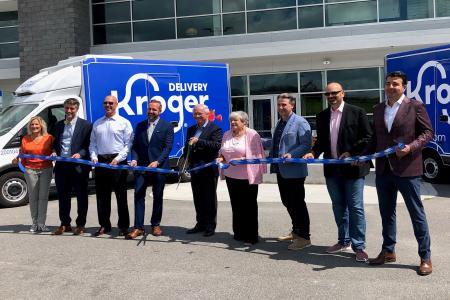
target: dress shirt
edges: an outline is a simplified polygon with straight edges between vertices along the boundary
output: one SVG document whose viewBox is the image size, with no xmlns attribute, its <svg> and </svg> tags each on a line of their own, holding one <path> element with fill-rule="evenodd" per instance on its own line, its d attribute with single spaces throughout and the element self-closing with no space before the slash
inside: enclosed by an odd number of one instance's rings
<svg viewBox="0 0 450 300">
<path fill-rule="evenodd" d="M 330 110 L 330 142 L 331 154 L 333 158 L 338 158 L 337 147 L 338 137 L 340 125 L 341 122 L 343 109 L 344 105 L 344 101 L 342 101 L 341 105 L 335 110 L 334 111 L 331 107 Z"/>
<path fill-rule="evenodd" d="M 291 114 L 287 120 L 285 122 L 284 120 L 280 118 L 274 132 L 273 139 L 273 149 L 272 154 L 274 158 L 280 157 L 279 156 L 279 146 L 283 132 L 286 126 L 289 119 L 293 114 L 292 112 Z M 278 173 L 279 169 L 278 168 L 278 164 L 273 164 L 271 167 L 273 172 Z"/>
<path fill-rule="evenodd" d="M 386 107 L 384 113 L 384 118 L 386 126 L 388 130 L 388 132 L 390 132 L 392 127 L 393 122 L 400 106 L 405 97 L 405 95 L 402 95 L 399 100 L 396 101 L 392 106 L 392 107 L 388 104 L 388 100 L 386 100 Z"/>
<path fill-rule="evenodd" d="M 64 121 L 65 126 L 63 132 L 61 142 L 61 156 L 64 157 L 71 157 L 71 142 L 73 134 L 75 129 L 77 118 L 78 117 L 74 117 L 70 122 L 66 121 Z"/>
<path fill-rule="evenodd" d="M 150 121 L 148 122 L 149 126 L 147 130 L 148 140 L 148 142 L 150 142 L 152 135 L 157 124 L 160 118 L 158 117 L 154 122 Z"/>
<path fill-rule="evenodd" d="M 98 155 L 115 154 L 119 154 L 114 158 L 119 162 L 120 162 L 126 159 L 131 146 L 133 135 L 133 131 L 131 123 L 126 119 L 116 114 L 114 116 L 110 117 L 103 116 L 94 123 L 91 136 L 89 150 L 91 155 L 91 159 L 98 159 Z"/>
<path fill-rule="evenodd" d="M 199 137 L 203 131 L 206 126 L 207 126 L 208 122 L 208 120 L 202 125 L 204 126 L 198 127 L 197 128 L 197 129 L 195 133 L 194 137 L 199 138 Z"/>
</svg>

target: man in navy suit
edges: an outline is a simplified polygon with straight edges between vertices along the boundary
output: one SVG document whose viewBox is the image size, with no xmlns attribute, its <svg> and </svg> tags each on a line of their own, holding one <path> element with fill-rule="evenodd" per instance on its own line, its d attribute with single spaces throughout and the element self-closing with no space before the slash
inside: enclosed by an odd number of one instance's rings
<svg viewBox="0 0 450 300">
<path fill-rule="evenodd" d="M 132 156 L 131 166 L 147 166 L 151 168 L 158 168 L 169 169 L 169 155 L 172 148 L 174 136 L 173 126 L 166 121 L 160 118 L 162 106 L 160 102 L 156 100 L 151 100 L 147 110 L 148 120 L 142 121 L 136 126 L 134 139 L 131 150 Z M 144 234 L 145 197 L 148 184 L 152 182 L 153 202 L 153 208 L 151 220 L 152 235 L 161 237 L 162 233 L 160 226 L 163 208 L 163 193 L 166 179 L 166 175 L 162 173 L 152 172 L 141 172 L 137 171 L 135 175 L 135 224 L 134 229 L 125 237 L 128 239 L 133 239 Z"/>
<path fill-rule="evenodd" d="M 207 106 L 203 104 L 199 104 L 194 107 L 193 114 L 196 124 L 188 128 L 186 142 L 184 152 L 191 168 L 210 162 L 216 159 L 220 148 L 223 134 L 222 129 L 212 122 L 208 120 L 209 114 L 209 110 Z M 214 235 L 216 226 L 217 208 L 217 196 L 216 191 L 218 179 L 218 170 L 216 166 L 211 166 L 191 173 L 191 184 L 196 215 L 196 225 L 185 233 L 190 234 L 202 232 L 207 237 Z"/>
<path fill-rule="evenodd" d="M 279 240 L 292 240 L 292 244 L 288 246 L 288 250 L 297 250 L 311 246 L 310 235 L 310 222 L 308 210 L 305 201 L 305 192 L 304 185 L 305 179 L 308 174 L 306 164 L 286 163 L 279 164 L 271 164 L 271 173 L 276 173 L 280 196 L 283 204 L 287 209 L 292 221 L 292 232 L 286 236 L 279 237 Z M 280 117 L 274 130 L 271 153 L 270 157 L 295 158 L 300 158 L 307 153 L 310 152 L 312 141 L 311 131 L 309 123 L 303 118 L 294 113 L 295 102 L 295 98 L 287 93 L 282 93 L 277 98 L 277 106 Z"/>
<path fill-rule="evenodd" d="M 59 216 L 62 224 L 52 233 L 55 235 L 60 235 L 65 232 L 72 232 L 70 215 L 71 205 L 71 197 L 72 189 L 75 189 L 77 200 L 77 208 L 78 216 L 76 220 L 77 227 L 74 232 L 75 235 L 83 235 L 85 228 L 88 205 L 88 178 L 91 167 L 83 164 L 71 163 L 59 161 L 55 163 L 54 173 L 59 202 Z M 55 152 L 58 156 L 75 158 L 89 160 L 89 146 L 92 127 L 91 123 L 78 117 L 77 114 L 80 104 L 78 100 L 74 98 L 69 98 L 64 103 L 65 119 L 56 123 L 54 133 L 55 134 L 54 147 Z"/>
</svg>

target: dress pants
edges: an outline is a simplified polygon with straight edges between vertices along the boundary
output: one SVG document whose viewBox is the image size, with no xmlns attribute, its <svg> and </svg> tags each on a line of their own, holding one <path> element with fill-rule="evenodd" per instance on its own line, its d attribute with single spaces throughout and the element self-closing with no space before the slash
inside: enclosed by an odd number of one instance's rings
<svg viewBox="0 0 450 300">
<path fill-rule="evenodd" d="M 277 172 L 277 181 L 281 199 L 283 204 L 287 209 L 292 221 L 292 231 L 299 236 L 305 239 L 310 240 L 310 222 L 308 210 L 305 201 L 305 189 L 304 187 L 305 177 L 301 178 L 284 178 Z"/>
<path fill-rule="evenodd" d="M 242 179 L 237 179 L 226 177 L 227 186 L 229 193 L 233 216 L 233 225 L 234 239 L 254 243 L 258 241 L 258 207 L 257 203 L 258 185 L 254 184 L 250 185 L 248 180 Z"/>
<path fill-rule="evenodd" d="M 418 243 L 418 253 L 421 258 L 427 260 L 431 258 L 430 241 L 430 236 L 425 211 L 420 196 L 420 177 L 400 177 L 389 172 L 386 174 L 380 175 L 376 174 L 376 185 L 379 203 L 379 208 L 382 221 L 383 249 L 391 252 L 395 252 L 396 236 L 396 208 L 397 196 L 398 190 L 402 195 L 411 219 L 415 236 Z"/>
<path fill-rule="evenodd" d="M 165 174 L 149 172 L 135 172 L 135 191 L 134 195 L 135 207 L 135 219 L 134 228 L 144 230 L 145 202 L 145 198 L 147 187 L 152 182 L 153 202 L 153 208 L 152 212 L 151 221 L 150 221 L 152 226 L 159 226 L 161 221 L 163 209 L 163 193 L 165 185 L 166 178 Z"/>
<path fill-rule="evenodd" d="M 53 166 L 48 168 L 40 169 L 36 169 L 26 168 L 24 175 L 26 181 L 29 194 L 29 199 L 30 209 L 32 220 L 32 224 L 40 226 L 45 225 L 47 213 L 48 200 L 50 183 L 52 178 L 52 174 Z"/>
<path fill-rule="evenodd" d="M 86 219 L 88 208 L 88 184 L 89 174 L 91 167 L 88 166 L 57 161 L 54 169 L 55 179 L 59 202 L 59 215 L 61 223 L 61 226 L 70 226 L 71 222 L 70 212 L 71 210 L 71 203 L 72 189 L 74 189 L 77 200 L 77 213 L 76 226 L 84 227 L 86 223 Z"/>
<path fill-rule="evenodd" d="M 111 230 L 110 214 L 111 212 L 111 197 L 112 191 L 114 191 L 117 199 L 118 220 L 118 227 L 122 230 L 128 229 L 130 224 L 127 200 L 127 180 L 128 170 L 114 170 L 100 167 L 96 167 L 95 172 L 95 178 L 97 202 L 98 217 L 100 226 L 105 228 L 107 231 Z M 98 155 L 98 161 L 104 163 L 110 163 L 116 155 Z M 122 164 L 127 164 L 126 160 L 119 163 Z"/>
<path fill-rule="evenodd" d="M 191 174 L 191 186 L 193 194 L 194 206 L 195 205 L 197 226 L 203 229 L 214 231 L 216 227 L 217 209 L 217 196 L 216 192 L 218 177 L 214 172 L 214 170 L 209 167 L 198 171 Z"/>
</svg>

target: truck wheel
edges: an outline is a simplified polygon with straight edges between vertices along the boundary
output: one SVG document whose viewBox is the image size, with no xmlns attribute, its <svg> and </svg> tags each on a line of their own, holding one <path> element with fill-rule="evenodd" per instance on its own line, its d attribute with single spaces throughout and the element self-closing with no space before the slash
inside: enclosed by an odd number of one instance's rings
<svg viewBox="0 0 450 300">
<path fill-rule="evenodd" d="M 433 183 L 438 183 L 440 180 L 444 171 L 444 167 L 442 161 L 440 157 L 434 153 L 424 153 L 423 160 L 423 166 L 424 170 L 423 179 L 428 182 Z"/>
<path fill-rule="evenodd" d="M 0 197 L 0 206 L 5 207 L 15 207 L 25 205 L 28 201 L 28 194 L 27 185 L 24 177 L 21 172 L 10 172 L 4 174 L 0 176 L 0 190 L 1 188 Z"/>
</svg>

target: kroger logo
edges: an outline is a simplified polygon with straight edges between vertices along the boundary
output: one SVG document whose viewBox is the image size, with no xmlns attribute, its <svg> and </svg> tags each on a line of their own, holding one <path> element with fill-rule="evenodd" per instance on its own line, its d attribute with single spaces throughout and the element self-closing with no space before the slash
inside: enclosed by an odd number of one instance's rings
<svg viewBox="0 0 450 300">
<path fill-rule="evenodd" d="M 438 102 L 444 105 L 448 104 L 450 101 L 450 85 L 446 83 L 443 83 L 436 87 L 434 83 L 423 86 L 423 76 L 425 72 L 428 68 L 435 68 L 438 72 L 443 80 L 447 78 L 446 70 L 442 64 L 436 61 L 429 61 L 420 68 L 417 77 L 417 83 L 415 89 L 411 91 L 412 86 L 411 81 L 408 81 L 407 92 L 407 97 L 414 98 L 423 102 L 427 105 L 431 103 L 431 97 L 432 93 L 436 93 L 436 98 Z M 425 99 L 422 99 L 421 92 L 424 87 L 424 93 Z"/>
<path fill-rule="evenodd" d="M 127 115 L 131 116 L 138 115 L 142 115 L 146 112 L 147 104 L 149 99 L 147 95 L 143 96 L 136 96 L 135 99 L 131 99 L 132 94 L 131 90 L 134 83 L 138 80 L 147 80 L 155 94 L 149 97 L 152 99 L 157 100 L 162 104 L 162 113 L 167 109 L 173 113 L 178 114 L 178 125 L 174 128 L 174 132 L 178 132 L 184 124 L 184 113 L 192 113 L 195 105 L 204 103 L 209 100 L 209 95 L 198 95 L 198 96 L 190 94 L 185 96 L 179 95 L 180 92 L 198 91 L 202 91 L 206 92 L 207 87 L 207 83 L 169 83 L 169 91 L 177 92 L 178 95 L 170 95 L 167 100 L 162 96 L 157 94 L 160 92 L 160 88 L 156 80 L 148 74 L 144 73 L 138 73 L 129 78 L 126 84 L 125 91 L 125 95 L 122 100 L 118 98 L 118 94 L 117 90 L 112 90 L 111 95 L 116 96 L 119 100 L 118 111 L 123 109 Z M 134 101 L 136 109 L 136 113 L 130 106 L 130 101 Z"/>
</svg>

